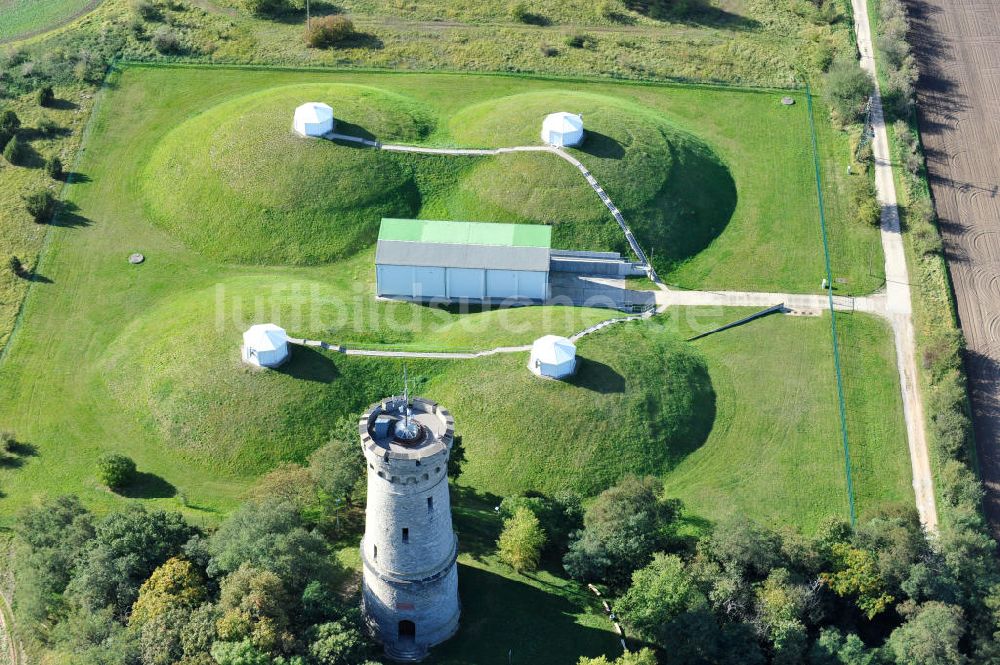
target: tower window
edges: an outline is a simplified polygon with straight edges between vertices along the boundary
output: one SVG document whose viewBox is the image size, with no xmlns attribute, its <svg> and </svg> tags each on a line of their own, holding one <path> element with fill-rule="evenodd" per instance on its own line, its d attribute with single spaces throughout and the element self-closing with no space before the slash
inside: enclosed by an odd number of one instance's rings
<svg viewBox="0 0 1000 665">
<path fill-rule="evenodd" d="M 402 540 L 405 544 L 409 542 L 409 529 L 407 528 L 402 528 Z"/>
<path fill-rule="evenodd" d="M 427 497 L 427 509 L 430 513 L 433 509 L 433 497 Z"/>
<path fill-rule="evenodd" d="M 377 546 L 378 545 L 373 545 L 373 559 L 377 560 L 378 551 Z"/>
</svg>

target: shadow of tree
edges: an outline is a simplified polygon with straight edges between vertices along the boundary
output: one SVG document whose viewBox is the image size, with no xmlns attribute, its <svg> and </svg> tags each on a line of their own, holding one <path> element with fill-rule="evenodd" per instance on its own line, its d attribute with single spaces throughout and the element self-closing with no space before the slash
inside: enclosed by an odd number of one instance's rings
<svg viewBox="0 0 1000 665">
<path fill-rule="evenodd" d="M 458 534 L 460 551 L 480 561 L 484 556 L 494 553 L 501 528 L 501 520 L 495 509 L 500 503 L 501 497 L 487 493 L 482 493 L 470 487 L 452 484 L 452 513 L 455 530 Z"/>
<path fill-rule="evenodd" d="M 70 100 L 59 98 L 55 98 L 48 105 L 48 107 L 57 110 L 75 110 L 79 108 L 78 104 Z"/>
<path fill-rule="evenodd" d="M 452 640 L 433 650 L 427 662 L 454 665 L 507 665 L 511 663 L 543 663 L 547 665 L 574 665 L 581 656 L 595 657 L 620 652 L 616 637 L 611 631 L 582 625 L 575 616 L 586 610 L 584 601 L 569 600 L 559 587 L 548 585 L 543 589 L 523 581 L 471 566 L 460 564 L 458 574 L 462 608 L 461 630 Z"/>
<path fill-rule="evenodd" d="M 53 216 L 50 224 L 57 227 L 76 228 L 89 226 L 93 223 L 88 219 L 79 213 L 80 208 L 73 201 L 61 201 L 56 212 Z"/>
<path fill-rule="evenodd" d="M 169 498 L 178 494 L 175 486 L 158 475 L 145 472 L 137 472 L 133 481 L 128 486 L 118 489 L 117 493 L 123 497 L 143 499 L 162 498 Z"/>
</svg>

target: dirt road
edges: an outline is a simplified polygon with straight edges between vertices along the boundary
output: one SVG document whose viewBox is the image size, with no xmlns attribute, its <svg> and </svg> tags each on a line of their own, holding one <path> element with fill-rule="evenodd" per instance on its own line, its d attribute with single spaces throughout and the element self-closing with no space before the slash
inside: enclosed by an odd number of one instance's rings
<svg viewBox="0 0 1000 665">
<path fill-rule="evenodd" d="M 966 359 L 981 473 L 987 489 L 986 512 L 995 535 L 1000 535 L 1000 193 L 1000 30 L 1000 4 L 993 0 L 907 0 L 916 32 L 914 41 L 921 70 L 918 95 L 920 125 L 927 155 L 931 185 L 940 219 L 945 251 L 956 296 L 960 323 L 968 344 Z"/>
</svg>

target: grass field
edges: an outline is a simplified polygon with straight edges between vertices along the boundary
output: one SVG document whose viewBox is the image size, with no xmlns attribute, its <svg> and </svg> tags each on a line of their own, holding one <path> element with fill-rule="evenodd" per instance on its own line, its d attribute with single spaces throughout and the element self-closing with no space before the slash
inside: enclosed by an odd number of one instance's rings
<svg viewBox="0 0 1000 665">
<path fill-rule="evenodd" d="M 237 502 L 249 480 L 281 459 L 302 459 L 340 419 L 397 387 L 401 366 L 397 362 L 334 357 L 302 349 L 282 372 L 251 373 L 238 362 L 239 334 L 250 322 L 275 319 L 295 334 L 357 345 L 440 350 L 527 343 L 541 332 L 569 333 L 608 316 L 606 312 L 565 308 L 528 308 L 460 315 L 407 304 L 376 303 L 371 297 L 371 249 L 332 264 L 282 267 L 220 263 L 184 244 L 166 223 L 152 224 L 147 213 L 151 168 L 166 140 L 236 98 L 287 85 L 390 85 L 392 93 L 350 87 L 361 96 L 407 96 L 407 114 L 372 119 L 391 132 L 438 145 L 455 140 L 448 119 L 462 116 L 455 107 L 564 87 L 565 83 L 489 77 L 338 74 L 185 69 L 182 77 L 165 69 L 131 68 L 117 79 L 94 122 L 80 181 L 69 189 L 70 212 L 63 215 L 25 311 L 24 324 L 1 368 L 0 422 L 18 432 L 39 454 L 0 472 L 6 515 L 38 495 L 72 490 L 105 507 L 115 500 L 92 477 L 92 460 L 104 449 L 124 450 L 147 475 L 132 493 L 174 507 L 179 493 L 207 519 Z M 629 470 L 667 474 L 668 481 L 699 516 L 713 517 L 733 508 L 810 527 L 844 494 L 838 442 L 827 330 L 821 321 L 773 319 L 761 325 L 779 327 L 743 345 L 742 332 L 690 346 L 680 341 L 686 330 L 620 328 L 581 342 L 581 352 L 592 360 L 574 384 L 533 385 L 520 356 L 495 357 L 469 364 L 410 363 L 420 389 L 446 400 L 468 429 L 469 483 L 490 493 L 573 487 L 591 494 Z M 699 88 L 573 84 L 590 95 L 625 98 L 609 107 L 652 116 L 680 134 L 703 137 L 729 168 L 739 194 L 732 220 L 692 263 L 704 256 L 757 236 L 751 213 L 778 204 L 770 189 L 783 172 L 755 175 L 735 126 L 717 107 L 755 109 L 760 123 L 790 119 L 770 95 Z M 852 339 L 859 354 L 856 437 L 872 459 L 894 461 L 902 419 L 886 418 L 872 400 L 894 394 L 885 331 L 863 327 Z M 739 479 L 741 466 L 724 465 L 712 474 L 690 474 L 686 470 L 705 457 L 739 459 L 749 439 L 764 447 L 793 442 L 796 454 L 775 465 L 774 478 Z M 870 496 L 872 504 L 906 495 L 893 470 L 859 483 L 859 497 Z M 776 276 L 748 265 L 738 272 L 718 254 L 713 279 L 740 278 L 744 289 L 775 283 Z M 766 386 L 797 385 L 778 371 L 789 348 L 801 355 L 795 377 L 817 389 L 787 389 L 787 398 L 770 401 Z M 788 225 L 787 236 L 802 245 L 819 243 L 811 220 Z M 809 199 L 809 182 L 784 175 L 785 207 L 793 206 L 790 191 Z M 751 497 L 763 487 L 788 493 L 779 501 L 754 504 Z M 496 121 L 458 123 L 491 139 L 498 132 Z M 799 143 L 789 138 L 785 159 L 805 163 Z M 354 156 L 358 150 L 318 142 L 308 147 Z M 812 252 L 788 242 L 784 249 L 806 264 Z M 148 263 L 136 268 L 123 260 L 132 251 L 144 251 Z M 490 474 L 489 459 L 507 459 L 504 474 Z M 494 402 L 476 398 L 489 383 L 498 386 Z M 130 100 L 129 123 L 116 112 L 124 97 Z M 732 315 L 716 311 L 703 325 L 715 325 Z M 437 213 L 451 208 L 433 198 L 426 206 Z M 717 491 L 728 484 L 735 488 L 726 502 Z M 768 415 L 767 406 L 792 412 Z M 427 167 L 411 177 L 431 178 Z M 441 169 L 448 183 L 457 174 Z"/>
<path fill-rule="evenodd" d="M 96 5 L 99 0 L 0 0 L 0 43 L 12 40 L 24 35 L 37 33 L 63 23 L 87 9 Z"/>
</svg>

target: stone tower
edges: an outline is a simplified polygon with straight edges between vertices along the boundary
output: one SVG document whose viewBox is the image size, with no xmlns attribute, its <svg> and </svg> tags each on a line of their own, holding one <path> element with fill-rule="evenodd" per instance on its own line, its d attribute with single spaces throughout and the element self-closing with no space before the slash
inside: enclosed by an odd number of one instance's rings
<svg viewBox="0 0 1000 665">
<path fill-rule="evenodd" d="M 457 630 L 460 615 L 457 578 L 457 538 L 452 527 L 447 465 L 454 434 L 454 420 L 447 410 L 431 400 L 395 396 L 372 405 L 360 419 L 359 431 L 367 468 L 367 500 L 365 533 L 361 543 L 363 610 L 369 626 L 390 657 L 397 660 L 416 661 L 426 656 L 429 648 L 450 638 Z"/>
</svg>

